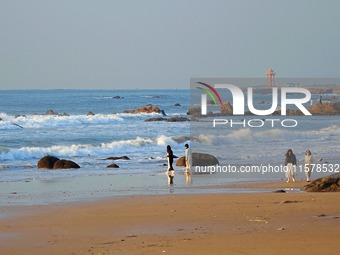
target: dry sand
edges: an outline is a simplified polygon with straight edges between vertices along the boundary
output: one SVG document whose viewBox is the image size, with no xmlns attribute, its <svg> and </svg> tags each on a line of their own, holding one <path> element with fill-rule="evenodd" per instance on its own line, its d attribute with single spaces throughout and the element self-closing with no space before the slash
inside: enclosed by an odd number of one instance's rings
<svg viewBox="0 0 340 255">
<path fill-rule="evenodd" d="M 307 193 L 294 192 L 290 193 L 214 194 L 180 195 L 139 196 L 111 199 L 102 201 L 71 204 L 31 206 L 17 206 L 1 207 L 0 230 L 0 254 L 276 254 L 339 254 L 338 242 L 340 234 L 340 193 Z M 258 187 L 275 188 L 282 187 L 282 183 L 277 184 L 251 184 L 250 188 Z M 301 186 L 301 182 L 292 185 Z"/>
</svg>

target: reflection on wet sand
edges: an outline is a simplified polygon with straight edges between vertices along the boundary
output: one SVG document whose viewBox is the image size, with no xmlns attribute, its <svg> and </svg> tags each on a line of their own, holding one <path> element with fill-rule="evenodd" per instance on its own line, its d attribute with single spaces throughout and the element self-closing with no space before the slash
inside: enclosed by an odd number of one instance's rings
<svg viewBox="0 0 340 255">
<path fill-rule="evenodd" d="M 174 182 L 175 172 L 174 170 L 170 170 L 165 172 L 167 177 L 167 183 L 171 194 L 172 193 L 174 192 Z M 192 181 L 192 173 L 190 172 L 184 171 L 184 172 L 186 187 L 188 187 L 192 186 L 193 182 Z"/>
<path fill-rule="evenodd" d="M 169 192 L 172 193 L 174 192 L 174 181 L 175 171 L 173 170 L 169 170 L 171 171 L 166 171 L 166 173 L 168 181 Z"/>
<path fill-rule="evenodd" d="M 166 172 L 168 179 L 168 184 L 169 186 L 175 184 L 173 183 L 175 174 L 174 170 L 171 170 Z"/>
<path fill-rule="evenodd" d="M 188 187 L 192 185 L 192 178 L 191 177 L 192 173 L 190 172 L 185 171 L 184 173 L 186 178 L 186 186 Z"/>
</svg>

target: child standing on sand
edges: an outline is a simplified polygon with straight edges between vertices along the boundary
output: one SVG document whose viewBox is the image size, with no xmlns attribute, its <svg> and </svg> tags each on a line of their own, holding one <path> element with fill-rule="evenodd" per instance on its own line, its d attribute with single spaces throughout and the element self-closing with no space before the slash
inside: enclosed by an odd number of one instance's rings
<svg viewBox="0 0 340 255">
<path fill-rule="evenodd" d="M 290 180 L 291 177 L 292 179 L 292 181 L 295 182 L 295 176 L 294 172 L 296 165 L 296 158 L 292 150 L 293 149 L 288 149 L 288 150 L 285 155 L 285 166 L 287 182 L 291 181 Z"/>
<path fill-rule="evenodd" d="M 312 166 L 311 164 L 313 164 L 313 157 L 310 150 L 307 150 L 305 156 L 305 172 L 307 180 L 308 183 L 310 181 Z"/>
</svg>

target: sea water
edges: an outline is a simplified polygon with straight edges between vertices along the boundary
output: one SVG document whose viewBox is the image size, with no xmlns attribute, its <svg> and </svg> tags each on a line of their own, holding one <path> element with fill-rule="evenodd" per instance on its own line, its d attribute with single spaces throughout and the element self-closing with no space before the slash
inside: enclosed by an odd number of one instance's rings
<svg viewBox="0 0 340 255">
<path fill-rule="evenodd" d="M 29 180 L 51 180 L 62 178 L 124 174 L 156 174 L 166 171 L 166 146 L 171 145 L 175 155 L 179 157 L 184 155 L 184 144 L 189 143 L 190 129 L 190 122 L 144 122 L 151 117 L 164 117 L 159 113 L 141 114 L 127 114 L 124 110 L 133 109 L 149 104 L 155 105 L 164 110 L 168 117 L 187 117 L 187 112 L 190 105 L 190 90 L 5 90 L 0 92 L 0 164 L 0 182 L 7 182 Z M 296 116 L 299 126 L 295 128 L 272 128 L 268 127 L 260 128 L 243 127 L 239 126 L 235 128 L 220 127 L 211 133 L 211 126 L 208 132 L 204 123 L 198 137 L 191 141 L 193 149 L 215 155 L 223 164 L 248 165 L 261 163 L 268 164 L 283 164 L 285 150 L 292 148 L 299 160 L 303 160 L 305 150 L 310 149 L 316 158 L 332 164 L 339 163 L 340 147 L 340 125 L 338 116 L 310 116 L 308 119 Z M 72 160 L 81 166 L 81 169 L 56 171 L 37 170 L 37 161 L 45 155 L 52 155 L 62 159 Z M 111 156 L 128 156 L 130 160 L 109 161 L 104 159 Z M 110 163 L 117 163 L 121 168 L 114 169 L 106 168 Z M 48 109 L 59 113 L 59 115 L 45 115 Z M 262 95 L 255 95 L 255 102 L 263 102 Z M 199 130 L 201 123 L 212 121 L 207 119 L 195 123 Z M 207 152 L 204 147 L 209 141 L 210 146 Z M 316 103 L 318 95 L 312 95 Z M 263 101 L 269 102 L 270 96 Z M 91 111 L 96 115 L 87 115 Z M 65 113 L 70 116 L 60 116 Z M 264 175 L 256 178 L 266 178 Z M 181 106 L 174 106 L 177 102 Z M 240 180 L 246 177 L 241 175 Z M 256 107 L 262 107 L 257 103 Z M 339 95 L 328 95 L 334 97 Z"/>
<path fill-rule="evenodd" d="M 14 91 L 0 91 L 0 157 L 0 182 L 36 179 L 49 179 L 67 177 L 117 174 L 152 173 L 165 171 L 166 155 L 166 145 L 171 145 L 175 155 L 180 156 L 184 155 L 184 144 L 186 140 L 176 138 L 189 135 L 189 122 L 145 122 L 146 119 L 154 117 L 163 117 L 162 114 L 155 113 L 145 114 L 133 114 L 123 113 L 124 110 L 133 109 L 149 104 L 155 105 L 166 112 L 166 117 L 185 116 L 189 106 L 189 90 L 12 90 Z M 43 171 L 37 169 L 37 161 L 45 155 L 52 155 L 62 159 L 72 160 L 81 166 L 81 169 L 66 171 Z M 128 156 L 130 160 L 111 161 L 103 159 L 112 156 Z M 117 169 L 105 168 L 112 163 L 116 163 L 121 167 Z M 52 110 L 60 115 L 46 115 L 46 110 Z M 96 115 L 87 115 L 91 111 Z M 59 116 L 65 113 L 70 116 Z M 177 102 L 181 106 L 174 106 Z"/>
</svg>

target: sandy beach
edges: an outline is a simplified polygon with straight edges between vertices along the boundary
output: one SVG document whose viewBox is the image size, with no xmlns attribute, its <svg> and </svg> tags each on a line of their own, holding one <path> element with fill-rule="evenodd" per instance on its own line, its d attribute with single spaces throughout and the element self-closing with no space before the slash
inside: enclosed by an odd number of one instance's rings
<svg viewBox="0 0 340 255">
<path fill-rule="evenodd" d="M 212 1 L 181 0 L 163 1 L 86 1 L 0 0 L 0 255 L 285 255 L 338 255 L 340 231 L 340 45 L 340 0 L 320 1 L 301 0 L 279 1 L 260 0 L 254 1 L 218 0 Z"/>
<path fill-rule="evenodd" d="M 265 193 L 231 194 L 174 194 L 119 197 L 92 202 L 83 202 L 48 205 L 16 206 L 1 206 L 0 223 L 0 254 L 6 254 L 278 254 L 338 254 L 338 237 L 340 233 L 340 206 L 339 193 L 311 193 L 297 192 L 277 193 L 267 192 Z M 243 188 L 282 188 L 283 183 L 250 184 L 241 184 Z M 304 182 L 292 184 L 296 187 L 302 186 Z"/>
</svg>

